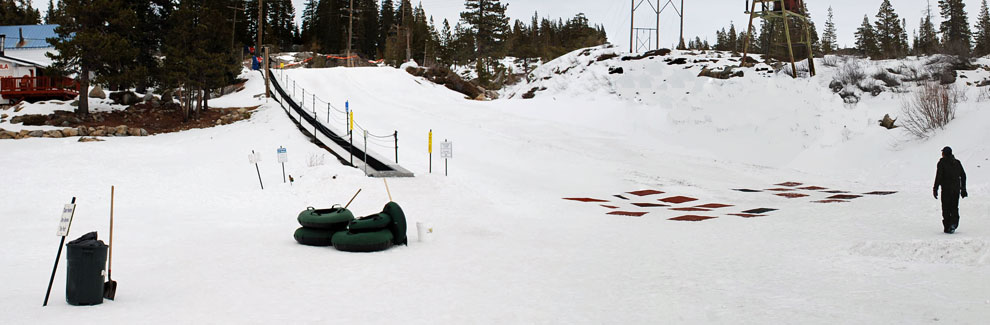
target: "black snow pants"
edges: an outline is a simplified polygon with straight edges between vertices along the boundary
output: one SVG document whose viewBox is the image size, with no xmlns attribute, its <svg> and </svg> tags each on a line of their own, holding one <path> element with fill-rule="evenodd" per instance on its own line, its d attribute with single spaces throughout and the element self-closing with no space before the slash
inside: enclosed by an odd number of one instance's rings
<svg viewBox="0 0 990 325">
<path fill-rule="evenodd" d="M 944 229 L 947 230 L 957 228 L 959 221 L 959 213 L 958 206 L 960 198 L 960 190 L 947 189 L 943 187 L 941 199 L 942 204 L 943 220 Z"/>
</svg>

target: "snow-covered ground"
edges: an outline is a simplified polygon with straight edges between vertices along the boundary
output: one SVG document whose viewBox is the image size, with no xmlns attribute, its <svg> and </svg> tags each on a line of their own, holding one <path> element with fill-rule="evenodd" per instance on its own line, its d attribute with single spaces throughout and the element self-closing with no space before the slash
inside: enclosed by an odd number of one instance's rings
<svg viewBox="0 0 990 325">
<path fill-rule="evenodd" d="M 410 245 L 368 255 L 297 245 L 292 238 L 299 210 L 346 202 L 357 189 L 363 190 L 350 208 L 359 216 L 378 212 L 388 200 L 382 181 L 342 165 L 299 132 L 277 104 L 267 101 L 250 120 L 221 127 L 137 138 L 108 138 L 106 142 L 78 143 L 75 138 L 1 140 L 0 229 L 8 229 L 0 272 L 9 284 L 0 299 L 0 322 L 7 323 L 286 323 L 405 323 L 428 324 L 493 323 L 982 323 L 990 314 L 990 205 L 987 167 L 990 111 L 972 95 L 960 105 L 956 120 L 927 140 L 917 140 L 899 128 L 888 132 L 876 123 L 885 113 L 898 114 L 901 95 L 889 92 L 849 105 L 827 87 L 835 70 L 819 66 L 819 77 L 799 79 L 747 70 L 747 77 L 722 80 L 696 77 L 698 71 L 654 60 L 622 61 L 623 75 L 608 75 L 609 60 L 554 77 L 540 70 L 573 65 L 577 52 L 536 70 L 546 89 L 530 100 L 515 98 L 480 103 L 393 68 L 293 69 L 278 75 L 308 93 L 339 108 L 348 100 L 359 125 L 374 134 L 399 133 L 399 162 L 418 177 L 389 180 L 392 196 L 404 209 L 411 225 L 423 221 L 435 230 L 421 244 L 410 226 Z M 58 238 L 53 236 L 61 206 L 75 195 L 79 205 L 70 238 L 96 229 L 107 239 L 110 185 L 116 185 L 113 278 L 119 282 L 116 300 L 85 309 L 64 304 L 65 260 L 61 263 L 49 307 L 40 308 Z M 968 172 L 970 197 L 961 201 L 961 225 L 956 235 L 942 234 L 939 204 L 929 192 L 941 147 L 951 144 Z M 790 199 L 771 192 L 746 193 L 732 189 L 779 189 L 783 181 L 852 192 L 897 191 L 891 195 L 867 195 L 841 203 L 813 203 L 835 194 L 812 190 L 790 190 L 810 196 Z M 264 81 L 252 72 L 245 90 L 210 102 L 214 106 L 246 107 L 258 104 Z M 695 212 L 634 206 L 673 196 L 698 198 L 673 208 L 719 203 L 733 206 Z M 448 177 L 437 154 L 429 174 L 428 130 L 437 142 L 447 138 L 455 144 Z M 283 185 L 275 151 L 280 145 L 289 149 L 287 170 L 297 181 Z M 246 157 L 253 149 L 264 154 L 260 169 L 264 191 Z M 755 208 L 778 208 L 753 219 L 731 215 Z M 698 222 L 667 220 L 688 214 L 718 217 Z M 344 129 L 342 115 L 331 109 L 331 127 Z M 617 210 L 648 213 L 638 218 L 606 214 Z M 610 201 L 593 204 L 562 199 L 585 197 Z M 666 193 L 642 196 L 626 193 L 649 189 Z M 327 120 L 325 104 L 317 103 L 319 118 Z M 386 145 L 373 149 L 388 157 L 392 149 Z"/>
</svg>

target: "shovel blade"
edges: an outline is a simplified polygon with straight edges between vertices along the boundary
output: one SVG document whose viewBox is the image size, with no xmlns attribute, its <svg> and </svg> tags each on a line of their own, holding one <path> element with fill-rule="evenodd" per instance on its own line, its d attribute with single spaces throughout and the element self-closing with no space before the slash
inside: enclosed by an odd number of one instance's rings
<svg viewBox="0 0 990 325">
<path fill-rule="evenodd" d="M 113 280 L 110 280 L 104 283 L 104 298 L 111 300 L 114 300 L 117 286 L 117 282 Z"/>
</svg>

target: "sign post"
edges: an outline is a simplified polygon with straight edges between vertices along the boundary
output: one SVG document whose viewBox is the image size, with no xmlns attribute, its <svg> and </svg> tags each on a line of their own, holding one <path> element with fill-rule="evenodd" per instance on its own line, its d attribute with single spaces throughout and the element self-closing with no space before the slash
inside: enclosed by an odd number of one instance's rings
<svg viewBox="0 0 990 325">
<path fill-rule="evenodd" d="M 285 169 L 284 165 L 287 161 L 287 152 L 285 148 L 280 146 L 277 151 L 279 164 L 280 162 L 282 166 L 283 178 L 283 183 L 285 183 L 286 182 Z"/>
<path fill-rule="evenodd" d="M 445 176 L 448 176 L 448 169 L 447 167 L 448 163 L 448 159 L 452 159 L 452 143 L 446 139 L 440 144 L 440 150 L 441 158 L 444 159 L 445 171 Z"/>
<path fill-rule="evenodd" d="M 50 296 L 51 287 L 52 287 L 58 264 L 66 236 L 68 235 L 72 220 L 74 216 L 75 204 L 76 198 L 73 197 L 70 204 L 66 204 L 63 209 L 59 224 L 57 235 L 61 237 L 57 255 L 44 301 L 43 306 L 46 306 Z"/>
<path fill-rule="evenodd" d="M 262 191 L 264 189 L 262 179 L 260 175 L 260 170 L 258 166 L 258 161 L 259 163 L 261 159 L 260 155 L 256 154 L 254 150 L 252 150 L 252 152 L 249 156 L 249 162 L 255 165 Z"/>
<path fill-rule="evenodd" d="M 432 173 L 432 138 L 433 138 L 432 134 L 432 130 L 431 128 L 428 134 L 428 143 L 429 163 L 429 173 Z"/>
<path fill-rule="evenodd" d="M 354 124 L 353 111 L 349 111 L 349 106 L 349 104 L 345 104 L 348 108 L 345 108 L 348 110 L 349 122 L 348 132 L 350 144 L 350 148 L 348 150 L 350 153 L 350 162 L 351 166 L 354 166 L 353 161 L 353 126 Z"/>
<path fill-rule="evenodd" d="M 364 142 L 365 146 L 364 151 L 364 159 L 365 171 L 366 177 L 368 174 L 368 167 L 367 152 L 368 154 L 367 147 L 368 131 L 364 129 Z"/>
</svg>

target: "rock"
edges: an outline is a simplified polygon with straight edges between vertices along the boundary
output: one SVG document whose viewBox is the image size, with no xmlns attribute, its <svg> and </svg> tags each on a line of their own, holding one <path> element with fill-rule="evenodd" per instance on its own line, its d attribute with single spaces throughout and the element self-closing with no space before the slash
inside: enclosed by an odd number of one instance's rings
<svg viewBox="0 0 990 325">
<path fill-rule="evenodd" d="M 104 140 L 94 137 L 82 137 L 77 141 L 80 142 L 97 142 L 104 141 Z"/>
<path fill-rule="evenodd" d="M 77 128 L 77 134 L 81 136 L 88 136 L 90 132 L 90 128 L 88 128 L 84 126 L 81 126 Z"/>
<path fill-rule="evenodd" d="M 149 134 L 150 133 L 146 130 L 142 128 L 138 129 L 140 130 L 140 134 L 138 135 L 143 136 L 148 136 Z"/>
<path fill-rule="evenodd" d="M 128 134 L 128 127 L 125 125 L 119 125 L 114 129 L 113 134 L 115 136 L 127 136 Z"/>
<path fill-rule="evenodd" d="M 77 107 L 79 106 L 79 100 L 75 100 L 70 103 L 70 106 Z"/>
<path fill-rule="evenodd" d="M 837 93 L 841 91 L 844 87 L 844 86 L 841 81 L 836 80 L 832 80 L 829 85 L 829 88 L 835 93 Z"/>
<path fill-rule="evenodd" d="M 624 73 L 624 69 L 621 67 L 610 67 L 608 71 L 609 74 L 622 74 Z"/>
<path fill-rule="evenodd" d="M 144 95 L 143 100 L 145 102 L 149 102 L 156 98 L 155 97 L 151 92 L 148 92 Z"/>
<path fill-rule="evenodd" d="M 141 129 L 139 128 L 129 128 L 127 134 L 130 136 L 141 136 Z"/>
<path fill-rule="evenodd" d="M 88 133 L 92 136 L 105 136 L 107 135 L 106 130 L 102 129 L 97 129 L 92 132 Z"/>
<path fill-rule="evenodd" d="M 45 133 L 44 131 L 40 130 L 33 130 L 31 131 L 30 131 L 26 134 L 30 137 L 43 137 Z"/>
<path fill-rule="evenodd" d="M 5 119 L 9 117 L 9 115 L 7 114 L 2 114 L 1 116 L 0 114 L 0 118 Z"/>
<path fill-rule="evenodd" d="M 94 88 L 90 91 L 89 96 L 91 98 L 107 99 L 107 96 L 101 85 L 97 85 L 93 87 Z M 74 105 L 72 106 L 78 106 L 76 105 L 78 104 Z M 78 103 L 78 101 L 75 102 Z"/>
<path fill-rule="evenodd" d="M 21 123 L 26 126 L 36 126 L 45 125 L 47 121 L 48 117 L 46 115 L 34 114 L 28 114 L 24 115 L 16 116 L 10 120 L 12 124 Z"/>
<path fill-rule="evenodd" d="M 127 106 L 136 104 L 141 102 L 141 98 L 137 96 L 134 92 L 128 91 L 121 91 L 115 92 L 109 95 L 110 99 L 114 102 L 121 105 L 127 105 Z"/>
<path fill-rule="evenodd" d="M 668 65 L 680 65 L 687 64 L 687 58 L 677 58 L 668 63 Z"/>
<path fill-rule="evenodd" d="M 60 131 L 66 137 L 74 137 L 79 135 L 78 129 L 74 128 L 66 128 Z"/>
<path fill-rule="evenodd" d="M 16 133 L 8 131 L 4 131 L 0 132 L 0 139 L 15 139 Z"/>
<path fill-rule="evenodd" d="M 65 136 L 64 135 L 61 131 L 57 130 L 51 130 L 53 131 L 48 131 L 44 133 L 43 137 L 50 138 L 62 138 Z"/>
<path fill-rule="evenodd" d="M 173 93 L 171 90 L 167 90 L 161 94 L 161 102 L 165 103 L 169 103 L 173 102 Z"/>
</svg>

